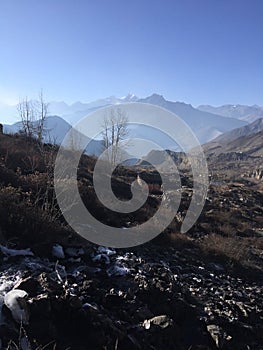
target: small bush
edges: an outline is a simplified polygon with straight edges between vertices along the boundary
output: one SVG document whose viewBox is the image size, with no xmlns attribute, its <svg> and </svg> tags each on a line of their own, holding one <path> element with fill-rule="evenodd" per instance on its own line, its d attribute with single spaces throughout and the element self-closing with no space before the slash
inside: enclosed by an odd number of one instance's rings
<svg viewBox="0 0 263 350">
<path fill-rule="evenodd" d="M 206 254 L 224 257 L 228 259 L 233 262 L 237 262 L 243 264 L 247 263 L 249 260 L 250 252 L 250 248 L 246 240 L 240 237 L 224 237 L 218 234 L 211 233 L 202 240 L 200 244 L 203 251 Z"/>
</svg>

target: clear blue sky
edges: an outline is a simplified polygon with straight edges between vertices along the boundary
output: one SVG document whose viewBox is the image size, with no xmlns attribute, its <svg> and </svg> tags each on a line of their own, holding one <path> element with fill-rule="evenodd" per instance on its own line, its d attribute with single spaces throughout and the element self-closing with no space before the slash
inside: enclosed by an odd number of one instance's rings
<svg viewBox="0 0 263 350">
<path fill-rule="evenodd" d="M 11 102 L 26 95 L 33 98 L 42 87 L 48 100 L 63 100 L 70 103 L 79 100 L 84 102 L 111 95 L 122 96 L 131 92 L 143 97 L 155 92 L 162 94 L 168 99 L 182 101 L 196 105 L 206 103 L 217 105 L 227 103 L 256 104 L 263 105 L 263 0 L 69 0 L 0 0 L 0 101 Z"/>
</svg>

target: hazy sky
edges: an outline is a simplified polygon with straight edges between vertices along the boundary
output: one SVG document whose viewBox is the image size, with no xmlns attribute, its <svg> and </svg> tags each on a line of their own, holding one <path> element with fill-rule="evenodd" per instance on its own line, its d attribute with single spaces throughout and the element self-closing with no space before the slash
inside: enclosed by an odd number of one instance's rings
<svg viewBox="0 0 263 350">
<path fill-rule="evenodd" d="M 123 96 L 129 92 L 144 97 L 154 92 L 163 94 L 165 98 L 191 103 L 195 106 L 205 103 L 217 105 L 227 103 L 256 104 L 263 105 L 263 0 L 69 0 L 0 0 L 0 102 L 15 103 L 19 97 L 28 96 L 34 98 L 42 87 L 48 100 L 63 100 L 70 103 L 79 100 L 84 102 L 111 95 Z"/>
</svg>

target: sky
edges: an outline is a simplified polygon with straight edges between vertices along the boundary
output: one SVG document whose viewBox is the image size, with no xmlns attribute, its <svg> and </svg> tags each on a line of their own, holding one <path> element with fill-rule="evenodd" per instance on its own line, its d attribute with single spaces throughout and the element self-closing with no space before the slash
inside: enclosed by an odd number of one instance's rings
<svg viewBox="0 0 263 350">
<path fill-rule="evenodd" d="M 120 97 L 129 93 L 133 93 L 140 97 L 145 97 L 155 92 L 163 95 L 166 99 L 190 103 L 195 106 L 202 104 L 220 105 L 225 103 L 263 105 L 263 0 L 56 0 L 0 0 L 0 103 L 14 104 L 24 97 L 35 98 L 42 88 L 47 101 L 63 101 L 70 103 L 77 101 L 87 102 L 113 95 Z"/>
</svg>

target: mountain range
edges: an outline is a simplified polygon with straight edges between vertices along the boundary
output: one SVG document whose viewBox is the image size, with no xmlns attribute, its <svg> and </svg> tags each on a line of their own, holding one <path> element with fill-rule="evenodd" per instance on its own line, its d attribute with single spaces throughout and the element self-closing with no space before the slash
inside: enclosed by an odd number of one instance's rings
<svg viewBox="0 0 263 350">
<path fill-rule="evenodd" d="M 49 111 L 50 115 L 58 115 L 62 117 L 71 124 L 73 125 L 79 121 L 82 118 L 90 114 L 96 110 L 107 106 L 120 104 L 123 103 L 136 102 L 140 99 L 133 94 L 128 94 L 127 96 L 120 98 L 113 96 L 108 97 L 103 99 L 99 99 L 88 103 L 84 103 L 79 101 L 74 103 L 70 105 L 63 102 L 51 102 L 49 105 Z"/>
<path fill-rule="evenodd" d="M 51 113 L 62 117 L 71 124 L 75 124 L 80 119 L 90 114 L 96 110 L 103 107 L 124 103 L 135 102 L 147 103 L 162 107 L 176 114 L 180 117 L 194 130 L 197 137 L 202 144 L 213 139 L 226 131 L 248 124 L 247 122 L 239 120 L 235 118 L 228 118 L 194 108 L 192 105 L 180 102 L 167 101 L 162 95 L 154 94 L 145 98 L 139 98 L 134 95 L 130 94 L 122 98 L 117 98 L 113 96 L 95 101 L 90 103 L 84 103 L 78 102 L 68 106 L 64 103 L 50 103 L 50 110 Z"/>
<path fill-rule="evenodd" d="M 256 116 L 260 116 L 260 111 L 263 111 L 263 107 L 253 106 L 242 106 L 238 105 L 235 109 L 232 105 L 226 105 L 221 107 L 201 106 L 195 108 L 190 104 L 179 102 L 168 101 L 162 95 L 154 94 L 145 98 L 139 98 L 132 94 L 128 94 L 127 96 L 120 98 L 113 96 L 88 103 L 76 102 L 70 105 L 63 102 L 51 102 L 49 105 L 49 116 L 46 121 L 46 129 L 45 142 L 51 141 L 60 144 L 68 130 L 77 122 L 82 118 L 103 107 L 125 103 L 139 102 L 143 103 L 147 103 L 162 107 L 174 113 L 186 122 L 194 132 L 202 145 L 220 137 L 224 138 L 227 137 L 233 138 L 233 135 L 241 136 L 246 134 L 250 128 L 257 128 L 258 121 Z M 19 122 L 12 125 L 4 125 L 4 131 L 11 133 L 17 132 L 21 125 Z M 143 126 L 139 126 L 131 131 L 132 137 L 141 137 L 145 132 Z M 92 147 L 93 153 L 97 155 L 101 152 L 101 143 L 96 140 Z M 162 147 L 170 149 L 171 143 L 161 139 L 164 137 L 160 134 L 158 137 L 162 142 Z M 250 126 L 248 124 L 250 120 L 256 120 L 254 125 Z"/>
<path fill-rule="evenodd" d="M 214 107 L 209 105 L 200 105 L 198 108 L 199 110 L 207 112 L 212 113 L 226 117 L 229 117 L 238 119 L 249 122 L 250 123 L 258 119 L 263 117 L 263 107 L 261 107 L 257 105 L 248 106 L 244 105 L 236 105 L 226 104 L 228 105 L 223 105 L 218 107 Z"/>
</svg>

